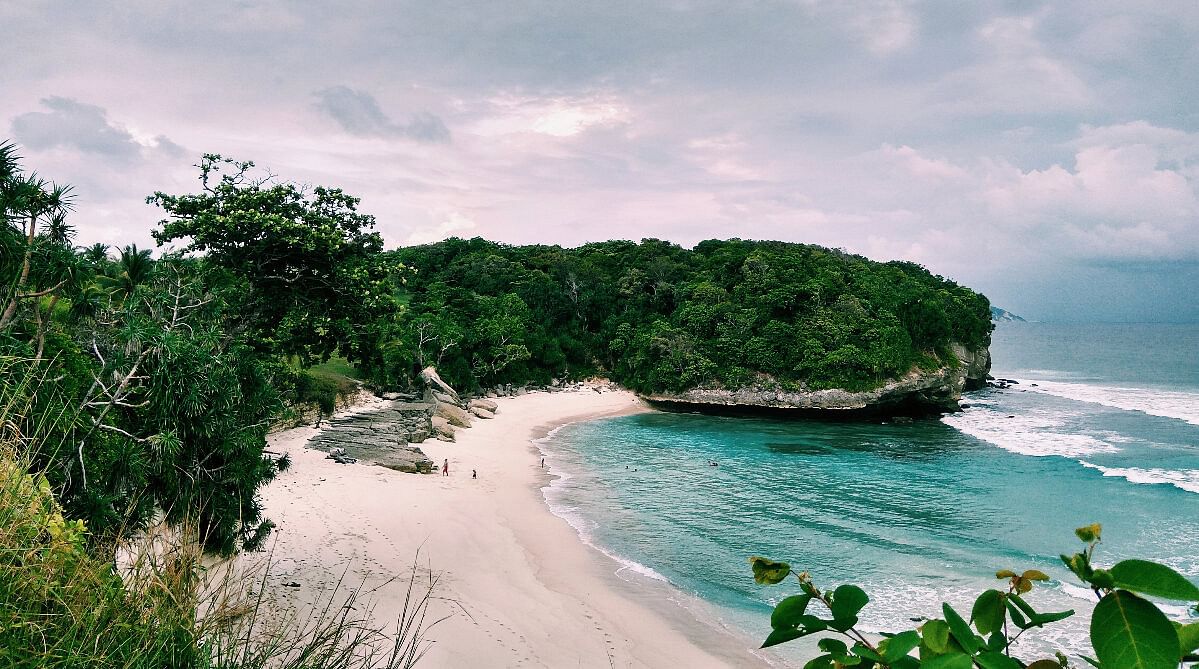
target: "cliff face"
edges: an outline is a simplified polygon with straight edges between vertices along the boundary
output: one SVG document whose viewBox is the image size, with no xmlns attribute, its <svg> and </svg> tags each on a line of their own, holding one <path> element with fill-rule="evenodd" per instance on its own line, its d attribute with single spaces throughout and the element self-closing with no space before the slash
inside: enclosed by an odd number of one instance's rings
<svg viewBox="0 0 1199 669">
<path fill-rule="evenodd" d="M 752 386 L 735 389 L 713 388 L 696 388 L 677 393 L 654 393 L 642 395 L 644 399 L 662 408 L 676 410 L 745 413 L 781 413 L 802 416 L 830 418 L 863 418 L 899 415 L 932 415 L 957 410 L 962 391 L 984 387 L 990 367 L 989 350 L 985 347 L 974 350 L 955 344 L 952 348 L 958 360 L 958 365 L 947 365 L 935 370 L 914 370 L 903 377 L 889 381 L 882 386 L 868 391 L 854 392 L 839 389 L 790 391 L 781 389 L 768 379 Z"/>
</svg>

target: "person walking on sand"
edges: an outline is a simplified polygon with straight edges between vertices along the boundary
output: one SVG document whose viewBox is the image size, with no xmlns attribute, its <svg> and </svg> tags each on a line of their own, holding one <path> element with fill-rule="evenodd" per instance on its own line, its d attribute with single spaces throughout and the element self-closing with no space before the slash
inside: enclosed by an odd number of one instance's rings
<svg viewBox="0 0 1199 669">
<path fill-rule="evenodd" d="M 443 460 L 442 475 L 445 476 L 449 476 L 448 458 Z"/>
</svg>

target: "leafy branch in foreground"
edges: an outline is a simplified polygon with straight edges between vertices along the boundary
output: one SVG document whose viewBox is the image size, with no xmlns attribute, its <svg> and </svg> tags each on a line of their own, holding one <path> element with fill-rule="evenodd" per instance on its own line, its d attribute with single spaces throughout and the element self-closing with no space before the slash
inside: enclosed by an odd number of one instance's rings
<svg viewBox="0 0 1199 669">
<path fill-rule="evenodd" d="M 968 620 L 946 603 L 941 606 L 944 618 L 928 620 L 913 630 L 882 634 L 882 640 L 873 640 L 857 628 L 858 615 L 870 599 L 859 586 L 847 584 L 822 592 L 807 572 L 793 572 L 789 564 L 751 556 L 750 561 L 756 583 L 774 586 L 794 574 L 802 592 L 779 601 L 771 616 L 772 630 L 763 643 L 764 648 L 825 632 L 839 634 L 818 640 L 821 654 L 809 661 L 804 669 L 840 669 L 844 667 L 914 669 L 1065 669 L 1070 660 L 1060 651 L 1054 657 L 1025 661 L 1012 655 L 1012 645 L 1028 631 L 1074 616 L 1074 610 L 1048 613 L 1037 612 L 1025 598 L 1036 582 L 1050 580 L 1046 573 L 1033 569 L 1018 573 L 1004 568 L 995 577 L 1008 581 L 1005 589 L 988 589 L 976 598 Z M 1092 558 L 1102 532 L 1099 523 L 1076 529 L 1075 533 L 1086 545 L 1078 554 L 1060 556 L 1065 565 L 1100 598 L 1092 614 L 1090 636 L 1095 656 L 1081 658 L 1098 669 L 1171 669 L 1199 661 L 1199 622 L 1184 624 L 1170 621 L 1146 596 L 1186 602 L 1199 602 L 1199 587 L 1167 566 L 1144 560 L 1124 560 L 1107 569 L 1093 567 Z M 830 614 L 824 618 L 808 611 L 814 600 Z"/>
</svg>

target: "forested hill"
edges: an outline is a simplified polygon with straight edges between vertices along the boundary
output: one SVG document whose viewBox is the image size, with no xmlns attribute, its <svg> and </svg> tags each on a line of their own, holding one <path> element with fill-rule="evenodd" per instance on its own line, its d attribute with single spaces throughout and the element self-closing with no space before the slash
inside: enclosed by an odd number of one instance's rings
<svg viewBox="0 0 1199 669">
<path fill-rule="evenodd" d="M 992 326 L 986 297 L 906 261 L 883 263 L 813 245 L 735 240 L 702 242 L 692 250 L 659 240 L 599 242 L 572 249 L 555 246 L 508 246 L 480 239 L 454 240 L 393 251 L 395 259 L 412 269 L 401 291 L 405 305 L 392 346 L 383 347 L 384 362 L 375 371 L 400 384 L 413 368 L 435 363 L 443 378 L 460 388 L 488 387 L 505 383 L 544 383 L 556 378 L 602 374 L 638 391 L 677 391 L 700 386 L 737 388 L 768 375 L 782 387 L 869 389 L 918 367 L 934 368 L 952 364 L 951 342 L 975 349 L 988 345 Z"/>
</svg>

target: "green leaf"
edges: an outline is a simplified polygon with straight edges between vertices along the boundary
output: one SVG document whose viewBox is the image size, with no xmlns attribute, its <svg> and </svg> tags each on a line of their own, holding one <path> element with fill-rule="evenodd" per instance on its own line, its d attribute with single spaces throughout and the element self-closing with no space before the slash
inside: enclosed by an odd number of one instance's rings
<svg viewBox="0 0 1199 669">
<path fill-rule="evenodd" d="M 773 585 L 777 584 L 786 578 L 790 572 L 790 565 L 784 562 L 776 562 L 760 556 L 749 557 L 749 562 L 753 571 L 755 582 L 759 584 L 769 585 Z"/>
<path fill-rule="evenodd" d="M 1090 629 L 1091 639 L 1100 665 L 1105 669 L 1176 669 L 1180 655 L 1179 639 L 1169 620 L 1151 603 L 1125 590 L 1117 590 L 1102 598 L 1093 611 Z"/>
<path fill-rule="evenodd" d="M 1065 610 L 1067 611 L 1048 613 L 1038 613 L 1031 622 L 1031 626 L 1042 626 L 1049 623 L 1056 622 L 1074 615 L 1074 610 Z"/>
<path fill-rule="evenodd" d="M 776 605 L 771 616 L 771 625 L 773 629 L 794 628 L 800 624 L 800 618 L 805 614 L 807 606 L 811 599 L 811 595 L 804 594 L 786 597 Z"/>
<path fill-rule="evenodd" d="M 1087 581 L 1091 574 L 1091 568 L 1087 556 L 1083 553 L 1077 553 L 1071 556 L 1060 555 L 1062 562 L 1077 576 L 1082 580 Z"/>
<path fill-rule="evenodd" d="M 1183 655 L 1199 649 L 1199 622 L 1183 625 L 1175 622 L 1176 632 L 1180 642 L 1180 651 Z"/>
<path fill-rule="evenodd" d="M 1061 665 L 1057 660 L 1041 659 L 1043 660 L 1038 660 L 1028 665 L 1027 669 L 1062 669 Z"/>
<path fill-rule="evenodd" d="M 1002 629 L 1005 618 L 1006 610 L 1004 600 L 1004 595 L 997 590 L 990 589 L 985 591 L 976 599 L 971 612 L 971 619 L 980 634 L 985 636 L 997 630 Z"/>
<path fill-rule="evenodd" d="M 848 654 L 848 646 L 843 642 L 837 639 L 831 638 L 823 638 L 817 644 L 819 649 L 839 659 Z"/>
<path fill-rule="evenodd" d="M 1011 658 L 1001 652 L 989 650 L 978 655 L 975 659 L 983 669 L 1022 669 L 1021 665 Z"/>
<path fill-rule="evenodd" d="M 932 651 L 939 654 L 947 652 L 949 648 L 949 641 L 950 629 L 947 623 L 939 619 L 935 619 L 925 622 L 921 630 L 922 635 L 925 646 Z"/>
<path fill-rule="evenodd" d="M 869 601 L 867 594 L 859 587 L 855 585 L 846 584 L 836 588 L 832 594 L 830 610 L 831 609 L 834 619 L 847 619 L 856 616 Z"/>
<path fill-rule="evenodd" d="M 851 616 L 847 618 L 835 618 L 831 621 L 827 621 L 828 628 L 841 632 L 845 632 L 853 627 L 858 623 L 858 616 Z"/>
<path fill-rule="evenodd" d="M 1116 589 L 1114 578 L 1110 571 L 1105 569 L 1098 569 L 1092 571 L 1088 577 L 1084 578 L 1093 588 L 1106 589 Z"/>
<path fill-rule="evenodd" d="M 778 629 L 774 630 L 770 633 L 762 644 L 761 648 L 766 648 L 797 639 L 813 632 L 803 631 L 788 628 L 786 629 Z"/>
<path fill-rule="evenodd" d="M 1009 601 L 1014 602 L 1017 607 L 1027 616 L 1031 619 L 1034 619 L 1038 614 L 1032 607 L 1017 594 L 1009 594 Z"/>
<path fill-rule="evenodd" d="M 1129 559 L 1119 562 L 1110 569 L 1115 587 L 1152 596 L 1175 600 L 1199 601 L 1199 588 L 1174 570 L 1164 565 L 1144 560 Z"/>
<path fill-rule="evenodd" d="M 1097 523 L 1075 529 L 1076 536 L 1082 541 L 1086 543 L 1090 543 L 1100 538 L 1101 534 L 1101 525 Z"/>
<path fill-rule="evenodd" d="M 799 626 L 811 633 L 823 631 L 828 628 L 826 621 L 810 614 L 806 614 L 799 617 Z"/>
<path fill-rule="evenodd" d="M 906 631 L 880 642 L 879 649 L 888 664 L 894 664 L 896 661 L 905 656 L 920 643 L 920 636 L 914 631 Z"/>
<path fill-rule="evenodd" d="M 973 662 L 971 656 L 961 653 L 955 652 L 937 656 L 926 660 L 922 662 L 922 669 L 971 669 Z"/>
<path fill-rule="evenodd" d="M 833 669 L 833 660 L 831 656 L 826 654 L 827 655 L 820 655 L 810 660 L 805 664 L 803 669 Z"/>
<path fill-rule="evenodd" d="M 1009 611 L 1009 616 L 1014 624 L 1021 629 L 1025 629 L 1031 626 L 1023 614 L 1013 601 L 1009 598 L 1006 603 L 1006 605 Z"/>
<path fill-rule="evenodd" d="M 1097 669 L 1103 669 L 1097 660 L 1084 655 L 1080 655 L 1079 657 Z"/>
<path fill-rule="evenodd" d="M 1044 572 L 1035 569 L 1025 570 L 1021 576 L 1023 579 L 1037 581 L 1046 581 L 1050 579 Z"/>
<path fill-rule="evenodd" d="M 943 606 L 943 614 L 953 636 L 967 653 L 972 655 L 978 651 L 980 644 L 969 626 L 965 621 L 949 604 L 945 603 Z"/>
<path fill-rule="evenodd" d="M 874 662 L 881 663 L 885 662 L 883 657 L 868 647 L 859 642 L 854 644 L 852 650 L 854 654 L 858 656 Z"/>
</svg>

